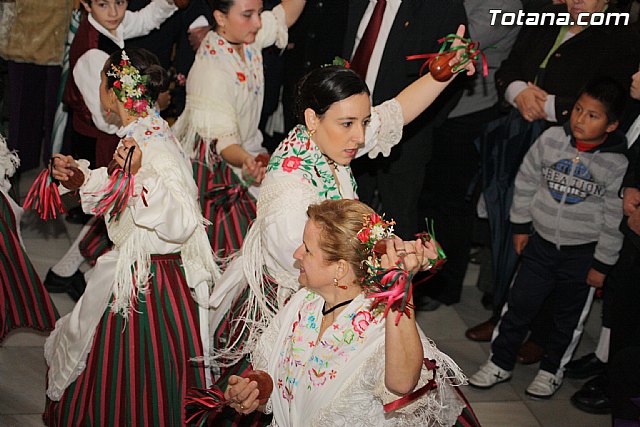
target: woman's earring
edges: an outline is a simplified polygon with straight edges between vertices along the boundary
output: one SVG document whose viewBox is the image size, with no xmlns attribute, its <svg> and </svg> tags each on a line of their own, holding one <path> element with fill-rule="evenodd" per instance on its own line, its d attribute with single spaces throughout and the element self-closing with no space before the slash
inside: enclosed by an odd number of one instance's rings
<svg viewBox="0 0 640 427">
<path fill-rule="evenodd" d="M 312 138 L 315 134 L 317 130 L 316 129 L 312 129 L 308 131 L 309 138 Z"/>
<path fill-rule="evenodd" d="M 334 286 L 341 289 L 345 290 L 348 289 L 348 286 L 344 285 L 340 285 L 337 278 L 334 278 Z"/>
<path fill-rule="evenodd" d="M 111 110 L 110 108 L 107 110 L 106 117 L 109 118 L 111 114 Z"/>
</svg>

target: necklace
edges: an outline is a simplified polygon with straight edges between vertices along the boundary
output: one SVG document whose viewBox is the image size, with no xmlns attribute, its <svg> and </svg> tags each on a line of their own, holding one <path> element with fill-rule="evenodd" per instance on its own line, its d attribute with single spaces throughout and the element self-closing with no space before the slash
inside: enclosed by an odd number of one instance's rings
<svg viewBox="0 0 640 427">
<path fill-rule="evenodd" d="M 352 302 L 354 300 L 352 299 L 341 302 L 329 309 L 325 309 L 326 305 L 326 302 L 324 303 L 322 311 L 323 316 L 325 316 L 331 313 L 337 309 L 346 305 Z"/>
<path fill-rule="evenodd" d="M 328 156 L 326 154 L 322 153 L 325 158 L 326 161 L 328 165 L 332 166 L 335 168 L 339 165 L 332 159 Z"/>
</svg>

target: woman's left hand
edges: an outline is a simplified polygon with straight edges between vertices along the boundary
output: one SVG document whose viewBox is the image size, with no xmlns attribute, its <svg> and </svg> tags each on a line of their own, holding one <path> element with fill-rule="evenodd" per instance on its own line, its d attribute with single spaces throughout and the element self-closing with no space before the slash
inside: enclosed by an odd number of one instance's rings
<svg viewBox="0 0 640 427">
<path fill-rule="evenodd" d="M 254 157 L 249 155 L 245 159 L 242 166 L 242 174 L 245 181 L 250 185 L 259 186 L 264 178 L 266 171 L 266 167 L 261 162 L 257 162 Z"/>
<path fill-rule="evenodd" d="M 132 155 L 130 167 L 130 172 L 135 175 L 141 167 L 142 156 L 142 152 L 140 148 L 134 138 L 126 137 L 128 138 L 123 139 L 114 153 L 113 158 L 118 164 L 122 168 L 124 168 L 124 163 L 128 153 L 132 149 L 134 150 Z"/>
<path fill-rule="evenodd" d="M 461 69 L 466 69 L 466 73 L 469 77 L 474 74 L 476 69 L 475 66 L 475 60 L 469 60 Z M 462 56 L 466 49 L 458 49 L 454 58 L 449 61 L 449 66 L 454 66 L 463 60 Z M 461 38 L 463 38 L 465 33 L 465 26 L 461 24 L 458 28 L 456 35 Z M 452 43 L 451 47 L 464 46 L 465 44 L 461 39 L 457 38 Z M 454 76 L 459 73 L 455 73 Z"/>
<path fill-rule="evenodd" d="M 228 382 L 228 386 L 224 393 L 224 397 L 228 404 L 238 412 L 244 414 L 248 414 L 258 409 L 259 401 L 257 398 L 259 394 L 256 381 L 251 381 L 247 378 L 231 375 Z"/>
<path fill-rule="evenodd" d="M 381 268 L 388 269 L 398 264 L 399 260 L 402 264 L 402 266 L 407 272 L 415 273 L 420 270 L 422 264 L 425 258 L 425 251 L 426 247 L 422 245 L 422 242 L 418 240 L 414 241 L 402 241 L 399 237 L 395 237 L 392 239 L 387 240 L 386 253 L 381 256 Z"/>
</svg>

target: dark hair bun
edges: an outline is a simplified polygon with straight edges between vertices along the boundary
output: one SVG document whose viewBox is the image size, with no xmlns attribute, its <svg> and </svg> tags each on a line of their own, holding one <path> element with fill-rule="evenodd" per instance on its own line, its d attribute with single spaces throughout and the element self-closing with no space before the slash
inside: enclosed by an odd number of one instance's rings
<svg viewBox="0 0 640 427">
<path fill-rule="evenodd" d="M 161 92 L 168 90 L 169 86 L 169 79 L 168 72 L 162 67 L 160 65 L 152 64 L 143 71 L 140 72 L 150 77 L 147 84 L 147 93 L 152 99 L 156 100 Z"/>
<path fill-rule="evenodd" d="M 363 93 L 370 94 L 369 90 L 366 84 L 359 75 L 352 70 L 341 66 L 326 66 L 314 70 L 303 76 L 296 86 L 295 92 L 295 98 L 294 113 L 299 124 L 305 124 L 304 113 L 307 108 L 311 108 L 318 115 L 322 115 L 336 102 L 341 101 L 354 95 Z"/>
<path fill-rule="evenodd" d="M 160 93 L 167 90 L 170 84 L 168 73 L 161 65 L 156 55 L 145 49 L 141 48 L 130 47 L 125 50 L 131 65 L 137 69 L 141 76 L 147 75 L 149 78 L 145 86 L 146 91 L 146 95 L 152 102 L 156 101 Z M 107 73 L 111 68 L 112 64 L 118 67 L 122 59 L 122 51 L 118 50 L 111 54 L 104 66 L 103 70 L 107 76 L 108 88 L 112 87 L 116 79 Z"/>
</svg>

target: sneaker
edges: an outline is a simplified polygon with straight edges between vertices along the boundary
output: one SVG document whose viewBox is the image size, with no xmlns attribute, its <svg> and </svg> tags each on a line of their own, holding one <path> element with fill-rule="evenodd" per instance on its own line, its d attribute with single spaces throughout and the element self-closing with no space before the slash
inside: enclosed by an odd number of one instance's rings
<svg viewBox="0 0 640 427">
<path fill-rule="evenodd" d="M 556 375 L 543 370 L 539 370 L 535 378 L 526 389 L 525 394 L 533 398 L 548 399 L 559 389 L 562 384 L 563 377 L 562 374 Z"/>
<path fill-rule="evenodd" d="M 470 377 L 468 381 L 470 385 L 477 388 L 486 389 L 490 388 L 499 383 L 507 381 L 511 379 L 512 373 L 499 367 L 489 360 L 483 365 L 480 368 L 474 375 Z"/>
</svg>

